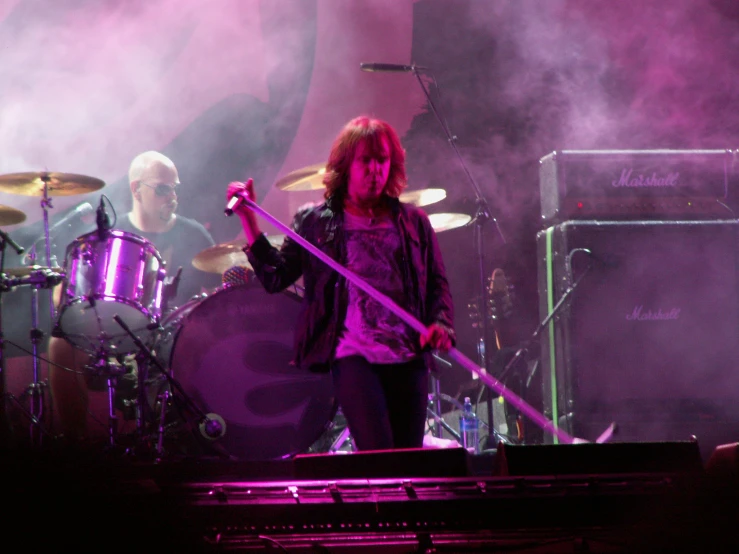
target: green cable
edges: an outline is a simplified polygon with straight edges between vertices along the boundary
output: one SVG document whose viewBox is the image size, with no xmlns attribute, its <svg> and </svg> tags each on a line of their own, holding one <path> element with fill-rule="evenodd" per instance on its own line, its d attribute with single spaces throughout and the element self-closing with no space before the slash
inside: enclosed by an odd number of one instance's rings
<svg viewBox="0 0 739 554">
<path fill-rule="evenodd" d="M 559 421 L 557 400 L 556 355 L 554 325 L 553 317 L 548 323 L 549 345 L 549 365 L 550 385 L 552 416 L 552 423 L 554 428 L 558 430 L 558 421 Z M 554 305 L 553 261 L 552 242 L 554 227 L 549 227 L 546 231 L 546 259 L 547 281 L 547 301 L 548 313 L 552 313 Z M 560 444 L 557 435 L 553 435 L 553 440 L 554 444 Z"/>
</svg>

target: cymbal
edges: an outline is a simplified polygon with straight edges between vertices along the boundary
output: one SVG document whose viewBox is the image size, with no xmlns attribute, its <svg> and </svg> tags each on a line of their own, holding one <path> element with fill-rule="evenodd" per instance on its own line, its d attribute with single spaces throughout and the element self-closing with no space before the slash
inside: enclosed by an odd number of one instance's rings
<svg viewBox="0 0 739 554">
<path fill-rule="evenodd" d="M 27 218 L 24 212 L 8 206 L 0 205 L 0 226 L 11 225 L 17 224 L 22 222 Z"/>
<path fill-rule="evenodd" d="M 470 222 L 472 218 L 468 214 L 456 213 L 439 213 L 435 214 L 431 214 L 428 216 L 432 226 L 437 233 L 444 231 L 449 230 L 463 226 Z"/>
<path fill-rule="evenodd" d="M 42 270 L 50 270 L 57 273 L 61 273 L 62 271 L 60 267 L 53 267 L 34 265 L 29 266 L 21 266 L 21 267 L 5 269 L 4 272 L 6 275 L 14 277 L 25 277 L 31 274 L 32 272 Z"/>
<path fill-rule="evenodd" d="M 320 163 L 309 166 L 293 171 L 277 181 L 274 186 L 279 190 L 290 191 L 300 191 L 319 190 L 325 188 L 322 181 L 325 175 L 326 167 L 326 163 Z"/>
<path fill-rule="evenodd" d="M 211 273 L 223 274 L 228 269 L 235 266 L 240 266 L 251 267 L 249 263 L 246 255 L 242 250 L 247 241 L 243 238 L 208 247 L 197 254 L 192 261 L 192 265 L 197 269 Z M 284 235 L 272 235 L 267 237 L 270 243 L 275 247 L 279 248 L 284 240 Z"/>
<path fill-rule="evenodd" d="M 48 184 L 47 192 L 49 196 L 68 196 L 92 192 L 102 188 L 106 185 L 102 180 L 82 175 L 53 172 L 28 172 L 0 175 L 0 191 L 27 196 L 43 196 L 45 180 Z"/>
<path fill-rule="evenodd" d="M 446 198 L 446 190 L 439 188 L 431 188 L 427 189 L 407 191 L 400 194 L 399 199 L 400 201 L 412 204 L 418 207 L 426 206 L 440 201 Z"/>
</svg>

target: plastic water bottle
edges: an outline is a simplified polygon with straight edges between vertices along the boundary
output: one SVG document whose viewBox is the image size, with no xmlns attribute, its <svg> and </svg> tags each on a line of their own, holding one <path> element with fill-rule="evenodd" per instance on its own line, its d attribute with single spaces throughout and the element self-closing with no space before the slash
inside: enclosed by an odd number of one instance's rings
<svg viewBox="0 0 739 554">
<path fill-rule="evenodd" d="M 479 453 L 479 435 L 478 420 L 474 414 L 471 401 L 469 397 L 465 397 L 463 409 L 460 419 L 460 433 L 464 448 L 473 453 Z"/>
</svg>

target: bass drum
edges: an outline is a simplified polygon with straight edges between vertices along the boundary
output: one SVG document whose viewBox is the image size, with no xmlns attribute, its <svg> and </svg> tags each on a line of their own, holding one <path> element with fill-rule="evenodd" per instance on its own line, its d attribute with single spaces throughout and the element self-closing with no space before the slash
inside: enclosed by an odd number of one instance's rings
<svg viewBox="0 0 739 554">
<path fill-rule="evenodd" d="M 313 374 L 292 365 L 294 332 L 301 305 L 299 296 L 288 292 L 269 294 L 259 284 L 227 286 L 203 299 L 192 301 L 173 313 L 164 323 L 166 344 L 168 335 L 174 340 L 168 356 L 171 373 L 187 394 L 203 412 L 220 416 L 226 423 L 225 435 L 217 441 L 231 455 L 244 460 L 269 460 L 287 458 L 306 451 L 329 427 L 336 411 L 331 374 Z M 167 344 L 157 348 L 159 355 L 167 355 Z M 167 330 L 169 320 L 176 327 L 174 333 Z"/>
</svg>

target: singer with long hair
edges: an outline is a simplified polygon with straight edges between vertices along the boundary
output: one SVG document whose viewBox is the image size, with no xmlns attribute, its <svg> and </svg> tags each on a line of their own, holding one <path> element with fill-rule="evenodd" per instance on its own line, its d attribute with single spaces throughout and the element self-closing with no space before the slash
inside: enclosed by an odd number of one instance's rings
<svg viewBox="0 0 739 554">
<path fill-rule="evenodd" d="M 309 372 L 331 372 L 336 396 L 358 450 L 422 447 L 433 350 L 447 351 L 455 342 L 452 298 L 436 236 L 424 211 L 397 198 L 406 186 L 405 154 L 395 129 L 383 120 L 360 116 L 347 123 L 335 139 L 326 166 L 324 203 L 297 211 L 291 228 L 428 326 L 427 333 L 420 335 L 385 307 L 287 237 L 278 251 L 260 231 L 255 213 L 242 202 L 232 208 L 240 217 L 247 242 L 245 251 L 258 279 L 269 293 L 281 291 L 303 276 L 304 292 L 302 315 L 296 326 L 295 363 Z M 229 183 L 226 201 L 242 194 L 255 201 L 253 181 Z"/>
</svg>

